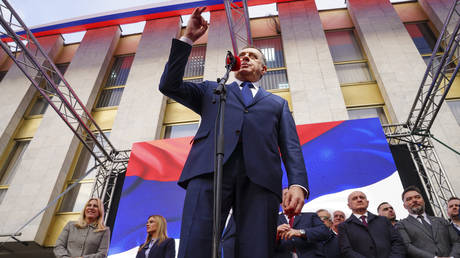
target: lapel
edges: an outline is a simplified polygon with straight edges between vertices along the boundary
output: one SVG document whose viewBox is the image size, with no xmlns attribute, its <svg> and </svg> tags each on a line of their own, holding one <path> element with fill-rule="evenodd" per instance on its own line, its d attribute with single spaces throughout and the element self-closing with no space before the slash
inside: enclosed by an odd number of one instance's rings
<svg viewBox="0 0 460 258">
<path fill-rule="evenodd" d="M 410 224 L 415 225 L 418 229 L 422 231 L 428 236 L 433 239 L 433 237 L 431 233 L 424 227 L 422 223 L 421 223 L 415 218 L 410 215 L 408 215 L 407 220 Z M 432 226 L 433 228 L 433 224 L 432 222 Z M 434 232 L 434 227 L 433 230 Z M 432 221 L 431 219 L 430 221 Z"/>
<path fill-rule="evenodd" d="M 234 94 L 240 103 L 244 106 L 244 101 L 242 95 L 241 90 L 237 82 L 233 82 L 227 86 L 228 92 L 232 92 L 232 94 Z"/>
<path fill-rule="evenodd" d="M 289 224 L 289 222 L 288 222 L 284 213 L 280 213 L 279 216 L 279 225 L 284 224 Z"/>
<path fill-rule="evenodd" d="M 299 215 L 295 216 L 293 226 L 293 228 L 297 228 L 294 226 L 298 226 L 296 225 L 300 222 L 302 214 L 301 212 Z"/>
<path fill-rule="evenodd" d="M 252 102 L 248 107 L 249 107 L 256 104 L 258 102 L 269 95 L 270 95 L 270 93 L 266 91 L 266 90 L 261 87 L 259 87 L 259 89 Z"/>
<path fill-rule="evenodd" d="M 353 223 L 358 225 L 362 227 L 367 229 L 367 228 L 362 222 L 362 221 L 357 218 L 352 214 L 346 221 L 349 223 Z"/>
<path fill-rule="evenodd" d="M 377 218 L 378 218 L 378 216 L 370 212 L 368 212 L 368 216 L 367 221 L 369 226 L 372 222 L 374 220 Z"/>
<path fill-rule="evenodd" d="M 432 231 L 432 233 L 433 239 L 437 239 L 437 234 L 439 225 L 439 221 L 434 218 L 434 217 L 427 215 L 427 217 L 431 223 Z"/>
<path fill-rule="evenodd" d="M 241 90 L 237 82 L 233 82 L 227 86 L 228 91 L 233 93 L 241 104 L 244 106 L 245 106 L 241 91 Z M 258 102 L 269 95 L 271 94 L 261 87 L 259 87 L 259 89 L 257 93 L 254 97 L 252 102 L 248 107 L 255 105 Z"/>
</svg>

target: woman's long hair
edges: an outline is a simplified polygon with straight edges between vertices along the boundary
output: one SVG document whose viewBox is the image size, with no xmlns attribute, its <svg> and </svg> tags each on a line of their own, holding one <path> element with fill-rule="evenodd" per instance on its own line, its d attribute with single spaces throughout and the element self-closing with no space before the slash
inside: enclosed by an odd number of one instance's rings
<svg viewBox="0 0 460 258">
<path fill-rule="evenodd" d="M 148 217 L 148 219 L 153 218 L 157 224 L 157 232 L 156 230 L 158 244 L 162 243 L 162 242 L 168 238 L 167 233 L 167 224 L 166 220 L 163 216 L 159 215 L 152 215 Z M 149 244 L 153 237 L 153 235 L 152 234 L 148 234 L 146 239 L 144 243 L 140 246 L 138 251 L 142 250 L 145 246 Z"/>
<path fill-rule="evenodd" d="M 92 200 L 96 200 L 99 212 L 99 216 L 97 219 L 96 230 L 95 228 L 94 232 L 98 232 L 103 231 L 106 229 L 104 222 L 104 208 L 102 202 L 99 198 L 90 198 L 86 203 L 84 207 L 79 216 L 79 218 L 76 224 L 74 225 L 78 228 L 85 228 L 89 225 L 86 221 L 85 210 L 88 205 Z"/>
</svg>

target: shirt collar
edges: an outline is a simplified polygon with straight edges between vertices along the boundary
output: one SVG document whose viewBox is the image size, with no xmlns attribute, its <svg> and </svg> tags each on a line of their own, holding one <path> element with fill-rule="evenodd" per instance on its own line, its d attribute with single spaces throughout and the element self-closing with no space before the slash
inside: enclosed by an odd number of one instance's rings
<svg viewBox="0 0 460 258">
<path fill-rule="evenodd" d="M 260 86 L 260 79 L 259 81 L 253 82 L 251 82 L 256 90 L 258 90 Z M 235 82 L 237 82 L 238 86 L 241 87 L 241 84 L 244 82 L 235 78 Z"/>
<path fill-rule="evenodd" d="M 418 216 L 420 215 L 416 214 L 412 214 L 410 213 L 408 214 L 416 219 L 418 219 Z M 425 220 L 428 219 L 427 216 L 428 215 L 424 212 L 423 214 L 419 214 L 423 216 Z"/>
<path fill-rule="evenodd" d="M 359 214 L 353 213 L 354 216 L 360 220 L 361 220 L 361 216 L 364 216 L 362 215 L 366 216 L 366 220 L 368 220 L 368 216 L 369 218 L 368 213 L 367 211 L 363 214 Z"/>
</svg>

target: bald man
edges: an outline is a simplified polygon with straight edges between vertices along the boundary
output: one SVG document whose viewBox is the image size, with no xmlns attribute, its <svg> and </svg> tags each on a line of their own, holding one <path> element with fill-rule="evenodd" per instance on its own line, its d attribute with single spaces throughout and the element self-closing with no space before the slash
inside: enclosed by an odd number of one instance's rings
<svg viewBox="0 0 460 258">
<path fill-rule="evenodd" d="M 367 210 L 369 203 L 365 194 L 360 191 L 353 191 L 348 197 L 348 206 L 352 212 L 351 216 L 344 222 L 338 226 L 339 232 L 339 244 L 342 257 L 365 258 L 386 258 L 390 257 L 395 258 L 399 257 L 401 258 L 405 257 L 405 247 L 402 238 L 386 217 L 374 215 Z"/>
</svg>

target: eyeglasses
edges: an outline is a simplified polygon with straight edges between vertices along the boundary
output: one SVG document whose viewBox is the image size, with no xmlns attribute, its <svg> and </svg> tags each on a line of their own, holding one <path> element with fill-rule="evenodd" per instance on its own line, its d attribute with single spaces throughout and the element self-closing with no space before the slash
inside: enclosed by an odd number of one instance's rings
<svg viewBox="0 0 460 258">
<path fill-rule="evenodd" d="M 330 218 L 326 216 L 320 216 L 320 219 L 323 220 L 330 220 Z"/>
</svg>

